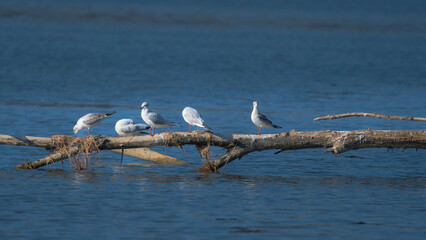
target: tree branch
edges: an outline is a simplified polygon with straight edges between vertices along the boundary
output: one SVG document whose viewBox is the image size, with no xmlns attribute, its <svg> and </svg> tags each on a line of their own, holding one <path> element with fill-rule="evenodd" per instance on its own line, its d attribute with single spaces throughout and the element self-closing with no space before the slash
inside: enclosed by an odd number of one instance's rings
<svg viewBox="0 0 426 240">
<path fill-rule="evenodd" d="M 425 121 L 426 123 L 426 118 L 415 117 L 399 116 L 393 116 L 380 114 L 372 113 L 344 113 L 346 114 L 329 115 L 315 118 L 314 121 L 324 120 L 337 119 L 349 117 L 367 117 L 384 118 L 394 120 L 401 120 L 420 121 Z"/>
<path fill-rule="evenodd" d="M 220 168 L 224 166 L 228 163 L 238 158 L 240 158 L 249 153 L 253 151 L 252 150 L 239 147 L 235 147 L 227 151 L 227 153 L 217 159 L 213 161 L 208 161 L 203 164 L 197 171 L 202 172 L 213 173 L 217 173 L 219 168 Z"/>
<path fill-rule="evenodd" d="M 77 155 L 79 152 L 79 148 L 75 146 L 67 149 L 68 150 L 67 152 L 63 151 L 51 154 L 51 155 L 42 159 L 33 162 L 21 164 L 17 166 L 16 167 L 16 168 L 23 169 L 36 169 L 55 162 Z"/>
<path fill-rule="evenodd" d="M 96 149 L 103 150 L 135 148 L 159 146 L 171 146 L 180 147 L 187 144 L 198 145 L 200 152 L 204 157 L 208 156 L 208 150 L 207 146 L 217 146 L 227 149 L 227 153 L 221 157 L 213 161 L 208 161 L 204 165 L 204 169 L 209 169 L 214 172 L 219 168 L 232 161 L 254 151 L 258 151 L 276 149 L 280 151 L 313 148 L 330 148 L 335 154 L 362 148 L 411 148 L 426 149 L 426 130 L 406 131 L 398 130 L 389 131 L 381 130 L 372 130 L 347 131 L 323 131 L 303 132 L 293 131 L 276 134 L 250 135 L 237 134 L 231 135 L 222 135 L 205 132 L 190 133 L 174 132 L 175 133 L 166 132 L 152 136 L 122 137 L 105 137 L 101 136 L 86 138 Z M 55 149 L 54 143 L 49 141 L 48 138 L 35 141 L 23 141 L 22 138 L 0 135 L 0 144 L 24 145 L 29 146 L 41 146 Z M 79 146 L 86 144 L 85 138 L 75 138 L 63 136 L 68 141 L 62 141 L 68 146 L 78 145 Z M 37 139 L 33 137 L 24 137 L 27 139 Z"/>
</svg>

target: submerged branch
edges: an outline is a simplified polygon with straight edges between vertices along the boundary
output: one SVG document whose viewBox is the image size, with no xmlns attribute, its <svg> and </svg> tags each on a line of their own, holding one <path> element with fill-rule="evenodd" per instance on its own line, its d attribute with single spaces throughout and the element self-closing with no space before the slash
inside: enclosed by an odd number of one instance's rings
<svg viewBox="0 0 426 240">
<path fill-rule="evenodd" d="M 143 159 L 149 161 L 156 163 L 156 164 L 171 165 L 171 164 L 176 165 L 189 164 L 188 162 L 184 161 L 178 159 L 158 152 L 151 150 L 148 148 L 133 148 L 131 149 L 126 149 L 124 150 L 124 154 L 130 156 Z M 123 151 L 120 149 L 113 149 L 109 151 L 113 151 L 118 153 L 120 153 Z"/>
</svg>

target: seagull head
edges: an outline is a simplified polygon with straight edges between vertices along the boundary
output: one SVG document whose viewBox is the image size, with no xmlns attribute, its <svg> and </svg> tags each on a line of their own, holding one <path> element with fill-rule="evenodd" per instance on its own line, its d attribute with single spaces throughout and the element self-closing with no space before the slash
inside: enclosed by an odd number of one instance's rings
<svg viewBox="0 0 426 240">
<path fill-rule="evenodd" d="M 81 130 L 76 124 L 73 129 L 74 134 L 74 138 L 77 134 L 80 130 Z"/>
<path fill-rule="evenodd" d="M 257 107 L 258 103 L 257 105 L 257 101 L 254 101 L 253 104 L 254 107 Z"/>
<path fill-rule="evenodd" d="M 147 102 L 143 102 L 140 108 L 141 109 L 148 108 L 149 106 L 149 104 Z"/>
</svg>

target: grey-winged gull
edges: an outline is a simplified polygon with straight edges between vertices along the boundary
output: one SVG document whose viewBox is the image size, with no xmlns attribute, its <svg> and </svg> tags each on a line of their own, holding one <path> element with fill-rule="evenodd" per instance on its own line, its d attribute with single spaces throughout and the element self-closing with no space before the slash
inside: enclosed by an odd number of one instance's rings
<svg viewBox="0 0 426 240">
<path fill-rule="evenodd" d="M 155 129 L 157 128 L 168 127 L 179 126 L 180 124 L 166 120 L 162 116 L 155 112 L 150 111 L 149 109 L 149 105 L 147 102 L 143 102 L 140 108 L 141 110 L 141 115 L 144 122 L 150 126 L 150 134 L 151 136 L 155 135 Z M 151 134 L 152 129 L 153 130 L 153 134 Z"/>
<path fill-rule="evenodd" d="M 135 124 L 133 120 L 131 119 L 122 119 L 118 121 L 117 120 L 115 127 L 115 131 L 121 136 L 139 136 L 145 133 L 146 134 L 148 133 L 144 132 L 143 131 L 145 130 L 150 128 L 151 127 L 145 124 Z"/>
<path fill-rule="evenodd" d="M 199 113 L 196 109 L 189 107 L 185 107 L 182 112 L 182 115 L 184 119 L 189 125 L 189 132 L 191 132 L 191 125 L 194 125 L 195 129 L 195 131 L 197 130 L 196 128 L 197 126 L 205 128 L 211 130 L 211 128 L 206 125 L 201 117 Z"/>
<path fill-rule="evenodd" d="M 283 128 L 282 127 L 275 125 L 264 115 L 259 112 L 258 107 L 257 101 L 254 101 L 253 104 L 253 110 L 251 114 L 251 119 L 254 124 L 258 127 L 258 130 L 257 135 L 260 135 L 262 127 L 281 128 Z"/>
<path fill-rule="evenodd" d="M 104 114 L 90 113 L 89 113 L 80 118 L 77 122 L 73 129 L 75 135 L 73 136 L 76 136 L 79 131 L 83 129 L 88 129 L 88 136 L 90 136 L 90 128 L 94 127 L 98 125 L 106 118 L 111 115 L 115 113 L 115 111 Z"/>
</svg>

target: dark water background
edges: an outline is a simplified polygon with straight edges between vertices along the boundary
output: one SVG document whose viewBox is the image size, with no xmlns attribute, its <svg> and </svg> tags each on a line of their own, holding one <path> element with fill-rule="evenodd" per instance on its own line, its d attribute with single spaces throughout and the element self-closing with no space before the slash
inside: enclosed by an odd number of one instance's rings
<svg viewBox="0 0 426 240">
<path fill-rule="evenodd" d="M 186 106 L 196 107 L 215 132 L 238 133 L 255 133 L 256 128 L 250 121 L 252 101 L 257 99 L 261 111 L 287 131 L 293 129 L 304 131 L 322 130 L 393 129 L 425 129 L 426 123 L 360 118 L 313 122 L 314 117 L 330 114 L 360 111 L 426 117 L 426 2 L 394 0 L 360 1 L 176 1 L 21 1 L 1 0 L 0 8 L 0 134 L 43 136 L 59 134 L 72 135 L 72 128 L 78 118 L 86 113 L 116 110 L 116 114 L 91 131 L 95 135 L 116 135 L 113 126 L 118 119 L 129 118 L 141 122 L 139 106 L 145 100 L 166 118 L 183 123 L 180 111 Z M 119 165 L 119 153 L 102 152 L 102 160 L 85 171 L 75 172 L 67 163 L 42 170 L 26 171 L 14 169 L 16 164 L 41 158 L 49 154 L 41 148 L 0 146 L 0 239 L 280 239 L 426 239 L 426 159 L 424 150 L 365 149 L 335 156 L 320 149 L 290 151 L 275 155 L 273 151 L 253 153 L 224 167 L 221 174 L 204 175 L 193 171 L 202 163 L 193 146 L 185 146 L 183 150 L 160 147 L 156 150 L 195 163 L 189 166 Z M 139 159 L 125 157 L 125 163 L 142 163 Z M 225 152 L 216 148 L 214 158 Z M 186 126 L 170 130 L 186 131 Z M 265 128 L 265 134 L 277 131 Z"/>
</svg>

